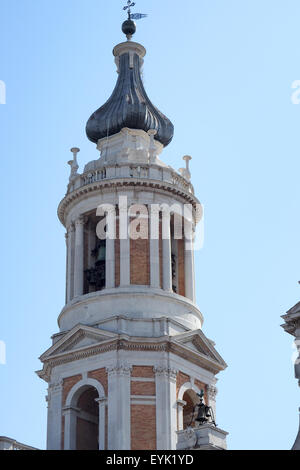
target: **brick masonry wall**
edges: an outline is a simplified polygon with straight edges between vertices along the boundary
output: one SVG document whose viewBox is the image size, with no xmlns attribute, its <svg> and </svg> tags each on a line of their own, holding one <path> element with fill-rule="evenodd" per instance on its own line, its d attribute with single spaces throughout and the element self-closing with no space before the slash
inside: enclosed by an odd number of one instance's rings
<svg viewBox="0 0 300 470">
<path fill-rule="evenodd" d="M 176 395 L 178 400 L 179 391 L 182 385 L 183 385 L 188 382 L 190 382 L 190 377 L 186 374 L 180 371 L 177 375 L 176 389 L 177 391 Z M 197 379 L 195 379 L 195 384 L 199 389 L 199 390 L 203 389 L 204 391 L 204 397 L 205 403 L 208 403 L 207 389 L 207 385 Z"/>
<path fill-rule="evenodd" d="M 156 450 L 156 405 L 149 405 L 131 404 L 131 450 Z M 156 396 L 156 390 L 155 381 L 151 382 L 137 382 L 132 379 L 131 386 L 131 395 L 143 395 Z M 132 370 L 132 378 L 155 379 L 155 374 L 152 366 L 134 366 Z"/>
<path fill-rule="evenodd" d="M 156 450 L 156 405 L 131 405 L 131 450 Z"/>
<path fill-rule="evenodd" d="M 81 380 L 82 380 L 82 376 L 81 374 L 66 378 L 63 381 L 63 399 L 62 397 L 63 402 L 63 406 L 65 405 L 66 399 L 70 391 L 73 387 L 77 383 Z"/>
<path fill-rule="evenodd" d="M 190 382 L 190 378 L 189 376 L 185 374 L 180 371 L 177 375 L 176 388 L 176 395 L 178 400 L 179 391 L 182 385 L 183 385 L 188 382 Z"/>
<path fill-rule="evenodd" d="M 155 382 L 137 382 L 131 381 L 131 395 L 143 395 L 154 396 L 156 393 L 156 389 Z"/>
<path fill-rule="evenodd" d="M 99 369 L 92 371 L 91 370 L 88 374 L 88 378 L 94 379 L 101 383 L 102 387 L 103 386 L 105 393 L 106 397 L 107 396 L 108 390 L 108 382 L 107 373 L 105 368 L 101 368 L 103 369 Z"/>
<path fill-rule="evenodd" d="M 155 374 L 152 366 L 134 366 L 133 365 L 131 377 L 146 378 L 155 378 Z"/>
<path fill-rule="evenodd" d="M 150 236 L 149 229 L 149 221 L 147 221 L 145 231 L 142 225 L 140 229 L 141 237 L 144 237 L 136 240 L 130 239 L 130 280 L 131 284 L 136 285 L 150 285 L 150 247 L 149 236 Z"/>
</svg>

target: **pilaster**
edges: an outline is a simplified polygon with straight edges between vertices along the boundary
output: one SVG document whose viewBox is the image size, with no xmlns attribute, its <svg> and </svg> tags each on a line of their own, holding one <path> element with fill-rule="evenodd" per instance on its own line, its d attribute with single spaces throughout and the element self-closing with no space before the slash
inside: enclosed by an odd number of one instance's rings
<svg viewBox="0 0 300 470">
<path fill-rule="evenodd" d="M 107 368 L 108 378 L 108 450 L 130 450 L 131 444 L 131 427 L 130 422 L 131 414 L 130 403 L 131 381 L 131 367 L 125 364 L 121 364 Z"/>
<path fill-rule="evenodd" d="M 48 401 L 48 409 L 47 432 L 47 450 L 61 450 L 61 437 L 62 415 L 62 399 L 63 381 L 58 381 L 50 384 L 48 390 L 47 403 Z"/>
<path fill-rule="evenodd" d="M 178 371 L 167 367 L 157 366 L 154 369 L 156 377 L 156 415 L 157 437 L 157 450 L 169 450 L 176 449 L 176 444 L 177 438 L 176 434 L 177 428 L 177 415 L 176 392 L 176 379 Z"/>
</svg>

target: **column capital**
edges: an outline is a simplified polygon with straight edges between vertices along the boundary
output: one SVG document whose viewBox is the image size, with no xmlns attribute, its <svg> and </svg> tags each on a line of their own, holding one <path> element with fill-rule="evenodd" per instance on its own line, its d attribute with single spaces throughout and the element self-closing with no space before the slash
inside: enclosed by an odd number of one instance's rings
<svg viewBox="0 0 300 470">
<path fill-rule="evenodd" d="M 183 408 L 183 407 L 187 405 L 187 402 L 183 400 L 178 399 L 177 402 L 177 404 L 178 406 Z"/>
<path fill-rule="evenodd" d="M 214 385 L 208 385 L 207 388 L 207 392 L 209 400 L 213 400 L 214 401 L 216 400 L 216 396 L 218 392 L 217 386 L 216 388 Z"/>
<path fill-rule="evenodd" d="M 63 414 L 64 415 L 69 414 L 73 412 L 75 413 L 79 413 L 80 412 L 80 408 L 78 408 L 74 406 L 65 406 L 62 408 Z"/>
<path fill-rule="evenodd" d="M 57 393 L 61 392 L 63 384 L 63 380 L 59 380 L 55 382 L 49 384 L 48 388 L 48 392 L 52 394 L 53 393 Z"/>
<path fill-rule="evenodd" d="M 106 370 L 109 376 L 114 376 L 116 375 L 121 376 L 125 376 L 129 377 L 131 376 L 132 366 L 129 365 L 124 363 L 125 364 L 117 364 L 113 366 L 107 367 Z"/>
<path fill-rule="evenodd" d="M 157 376 L 164 377 L 172 380 L 176 380 L 178 372 L 180 372 L 176 369 L 170 368 L 163 366 L 154 366 L 154 371 Z"/>
<path fill-rule="evenodd" d="M 101 404 L 106 405 L 107 403 L 107 397 L 105 396 L 101 396 L 103 397 L 100 397 L 96 399 L 95 398 L 95 403 L 96 401 L 99 405 Z"/>
<path fill-rule="evenodd" d="M 75 221 L 75 227 L 76 227 L 80 226 L 85 225 L 86 221 L 87 221 L 87 217 L 83 215 L 80 215 Z"/>
<path fill-rule="evenodd" d="M 75 231 L 75 224 L 73 220 L 66 228 L 67 230 L 67 235 Z"/>
</svg>

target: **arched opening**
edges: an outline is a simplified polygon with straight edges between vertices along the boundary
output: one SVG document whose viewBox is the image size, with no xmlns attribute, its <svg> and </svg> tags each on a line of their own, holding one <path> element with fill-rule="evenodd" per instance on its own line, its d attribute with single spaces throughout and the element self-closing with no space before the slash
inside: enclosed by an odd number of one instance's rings
<svg viewBox="0 0 300 470">
<path fill-rule="evenodd" d="M 102 240 L 97 237 L 96 229 L 100 219 L 93 215 L 89 215 L 85 230 L 84 253 L 85 251 L 84 258 L 85 273 L 84 284 L 84 293 L 86 294 L 103 290 L 106 284 L 106 240 Z"/>
<path fill-rule="evenodd" d="M 78 397 L 76 407 L 78 409 L 76 427 L 76 450 L 99 450 L 99 406 L 95 399 L 99 398 L 97 390 L 93 387 L 90 386 L 82 389 Z"/>
<path fill-rule="evenodd" d="M 183 401 L 187 402 L 186 403 L 186 404 L 183 408 L 183 429 L 185 429 L 190 426 L 194 427 L 195 425 L 195 419 L 196 415 L 194 412 L 195 405 L 199 402 L 199 399 L 195 391 L 190 389 L 185 392 L 183 396 Z"/>
</svg>

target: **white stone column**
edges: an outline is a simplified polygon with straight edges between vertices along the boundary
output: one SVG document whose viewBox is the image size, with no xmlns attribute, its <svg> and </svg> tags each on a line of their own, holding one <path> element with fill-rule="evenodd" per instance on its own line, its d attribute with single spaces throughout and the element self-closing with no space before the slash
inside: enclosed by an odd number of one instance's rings
<svg viewBox="0 0 300 470">
<path fill-rule="evenodd" d="M 105 442 L 106 422 L 106 414 L 107 398 L 105 397 L 101 397 L 95 400 L 99 405 L 99 450 L 105 450 Z"/>
<path fill-rule="evenodd" d="M 130 239 L 128 233 L 128 216 L 127 197 L 120 197 L 119 210 L 119 225 L 120 247 L 120 287 L 126 287 L 130 285 Z"/>
<path fill-rule="evenodd" d="M 194 261 L 194 253 L 193 236 L 192 223 L 185 221 L 185 244 L 184 242 L 185 250 L 184 262 L 185 270 L 185 296 L 193 302 L 195 302 L 195 284 Z"/>
<path fill-rule="evenodd" d="M 107 222 L 109 225 L 110 229 L 108 234 L 108 238 L 106 240 L 106 289 L 115 288 L 115 250 L 116 228 L 116 217 L 114 209 L 107 214 Z"/>
<path fill-rule="evenodd" d="M 78 296 L 83 295 L 84 273 L 84 230 L 85 218 L 82 216 L 75 221 L 75 249 L 74 272 L 74 297 Z"/>
<path fill-rule="evenodd" d="M 211 406 L 213 410 L 215 422 L 216 420 L 216 396 L 218 391 L 216 387 L 213 385 L 208 385 L 207 387 L 208 405 L 209 406 Z"/>
<path fill-rule="evenodd" d="M 118 365 L 118 366 L 107 368 L 108 376 L 108 450 L 131 450 L 131 409 L 130 404 L 131 382 L 131 368 L 127 365 Z"/>
<path fill-rule="evenodd" d="M 76 446 L 77 424 L 77 418 L 79 411 L 81 410 L 75 407 L 70 406 L 63 408 L 63 414 L 65 419 L 64 428 L 64 450 L 76 450 Z"/>
<path fill-rule="evenodd" d="M 58 381 L 49 385 L 47 401 L 48 401 L 48 408 L 47 431 L 47 450 L 61 450 L 61 443 L 62 421 L 62 381 Z"/>
<path fill-rule="evenodd" d="M 170 219 L 170 215 L 163 213 L 162 222 L 162 247 L 163 269 L 163 289 L 170 292 L 172 291 L 172 270 L 171 247 L 171 234 Z"/>
<path fill-rule="evenodd" d="M 177 413 L 176 390 L 176 379 L 178 371 L 159 366 L 154 368 L 156 376 L 156 419 L 157 441 L 157 450 L 176 450 L 177 438 L 176 432 L 177 430 Z"/>
<path fill-rule="evenodd" d="M 66 298 L 67 303 L 71 301 L 73 296 L 72 279 L 72 264 L 73 266 L 72 259 L 72 249 L 74 238 L 74 234 L 75 228 L 73 224 L 71 223 L 67 230 L 66 241 L 67 239 L 67 271 L 66 275 L 67 279 L 66 288 L 67 293 Z"/>
<path fill-rule="evenodd" d="M 152 205 L 151 209 L 150 218 L 150 284 L 152 288 L 160 288 L 160 267 L 159 246 L 159 225 L 160 221 L 159 216 L 159 206 Z"/>
<path fill-rule="evenodd" d="M 183 400 L 177 400 L 177 408 L 178 426 L 178 431 L 183 430 L 183 410 L 184 406 L 188 403 Z"/>
</svg>

